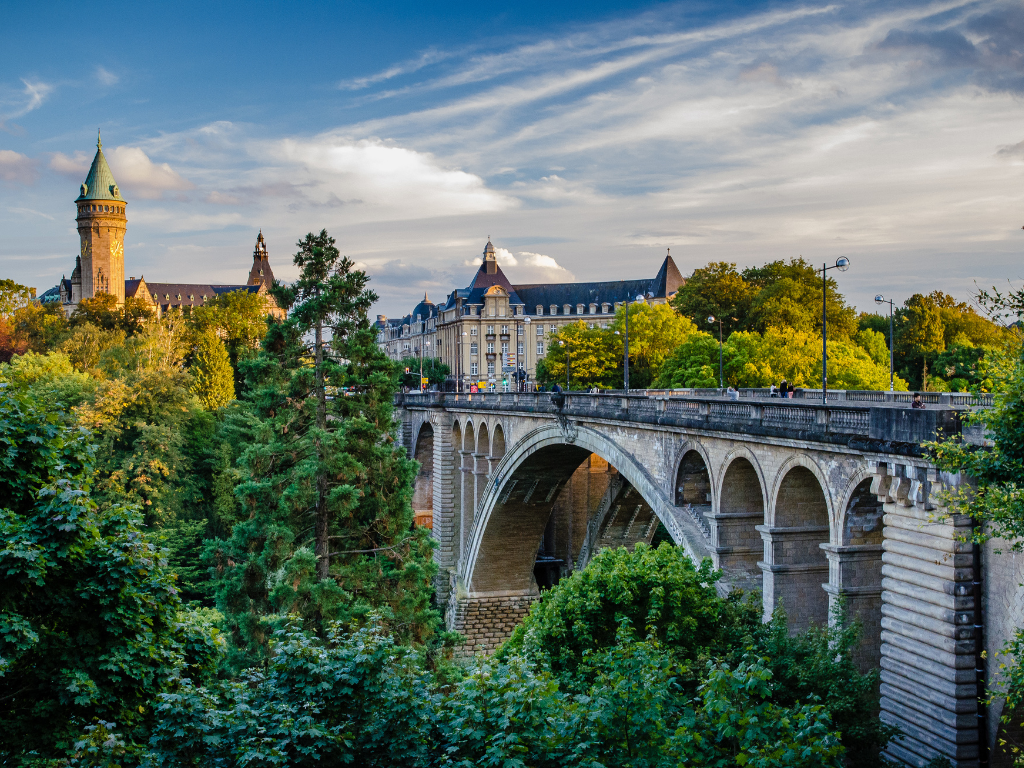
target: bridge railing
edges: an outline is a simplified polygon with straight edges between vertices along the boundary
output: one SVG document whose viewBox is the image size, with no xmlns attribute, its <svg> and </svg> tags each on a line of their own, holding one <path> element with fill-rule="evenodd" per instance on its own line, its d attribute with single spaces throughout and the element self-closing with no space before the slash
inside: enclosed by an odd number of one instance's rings
<svg viewBox="0 0 1024 768">
<path fill-rule="evenodd" d="M 442 407 L 453 410 L 464 409 L 558 415 L 584 419 L 626 421 L 637 424 L 653 424 L 848 444 L 855 440 L 908 444 L 914 455 L 920 455 L 919 444 L 942 435 L 964 434 L 972 442 L 984 439 L 982 435 L 962 429 L 960 412 L 978 405 L 966 396 L 955 400 L 946 393 L 942 401 L 923 409 L 908 408 L 909 403 L 881 400 L 835 399 L 824 405 L 810 398 L 784 399 L 749 396 L 740 400 L 719 396 L 702 397 L 673 390 L 671 394 L 649 392 L 645 394 L 567 392 L 563 393 L 451 393 L 433 392 L 398 395 L 395 403 L 409 407 Z"/>
</svg>

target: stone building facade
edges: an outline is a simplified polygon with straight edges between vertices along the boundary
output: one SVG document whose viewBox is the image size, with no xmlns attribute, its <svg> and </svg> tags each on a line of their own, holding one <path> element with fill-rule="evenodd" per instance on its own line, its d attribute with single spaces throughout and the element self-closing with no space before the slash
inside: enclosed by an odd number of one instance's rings
<svg viewBox="0 0 1024 768">
<path fill-rule="evenodd" d="M 147 282 L 143 276 L 125 278 L 125 257 L 124 240 L 128 222 L 126 201 L 122 196 L 103 152 L 101 139 L 98 138 L 96 154 L 76 202 L 80 249 L 70 278 L 63 277 L 58 285 L 42 294 L 40 300 L 46 303 L 59 300 L 67 316 L 73 314 L 80 301 L 104 294 L 112 295 L 121 307 L 129 297 L 148 306 L 158 315 L 173 308 L 186 312 L 222 294 L 237 291 L 256 293 L 263 297 L 268 314 L 280 318 L 286 314 L 269 293 L 274 280 L 264 237 L 259 232 L 247 283 L 234 285 L 199 284 L 187 282 Z"/>
<path fill-rule="evenodd" d="M 436 357 L 448 365 L 454 377 L 464 383 L 482 381 L 501 382 L 503 368 L 524 369 L 532 378 L 538 362 L 546 355 L 550 336 L 563 326 L 582 320 L 592 327 L 607 326 L 614 318 L 616 309 L 624 303 L 641 297 L 650 304 L 662 304 L 670 300 L 684 281 L 670 254 L 666 256 L 654 279 L 554 284 L 511 284 L 497 262 L 494 245 L 487 241 L 479 268 L 469 287 L 453 290 L 441 304 L 431 303 L 427 296 L 404 318 L 390 319 L 380 314 L 377 319 L 378 343 L 391 359 L 398 360 L 407 357 Z"/>
</svg>

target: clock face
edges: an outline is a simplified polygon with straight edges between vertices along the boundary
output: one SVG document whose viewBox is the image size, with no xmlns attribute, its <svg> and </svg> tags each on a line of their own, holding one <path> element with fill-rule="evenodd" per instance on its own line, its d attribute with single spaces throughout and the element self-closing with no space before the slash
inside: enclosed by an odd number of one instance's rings
<svg viewBox="0 0 1024 768">
<path fill-rule="evenodd" d="M 123 257 L 123 242 L 116 240 L 111 242 L 110 250 L 112 258 L 118 258 L 118 259 Z"/>
<path fill-rule="evenodd" d="M 91 255 L 91 239 L 83 236 L 81 243 L 81 256 L 85 258 Z"/>
</svg>

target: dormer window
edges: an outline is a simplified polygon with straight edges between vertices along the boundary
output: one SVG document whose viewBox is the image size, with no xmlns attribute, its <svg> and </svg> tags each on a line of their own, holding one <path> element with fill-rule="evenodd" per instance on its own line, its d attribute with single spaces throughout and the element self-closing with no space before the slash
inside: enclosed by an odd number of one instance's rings
<svg viewBox="0 0 1024 768">
<path fill-rule="evenodd" d="M 607 314 L 609 311 L 609 304 L 606 302 L 601 304 L 601 310 L 602 314 Z"/>
<path fill-rule="evenodd" d="M 537 305 L 536 310 L 536 314 L 539 316 L 543 316 L 543 306 L 541 305 Z"/>
<path fill-rule="evenodd" d="M 577 315 L 583 315 L 584 313 L 584 305 L 582 304 L 577 304 L 576 311 L 577 311 Z"/>
<path fill-rule="evenodd" d="M 589 307 L 589 313 L 592 314 L 596 314 L 597 312 L 597 306 L 595 303 L 591 303 Z"/>
<path fill-rule="evenodd" d="M 565 304 L 563 308 L 563 314 L 568 316 L 571 312 L 571 308 L 569 304 Z"/>
</svg>

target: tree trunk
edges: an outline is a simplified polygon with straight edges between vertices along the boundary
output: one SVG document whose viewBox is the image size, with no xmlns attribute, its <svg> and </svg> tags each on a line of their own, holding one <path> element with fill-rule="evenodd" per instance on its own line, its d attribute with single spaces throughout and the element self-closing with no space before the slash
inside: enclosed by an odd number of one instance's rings
<svg viewBox="0 0 1024 768">
<path fill-rule="evenodd" d="M 316 478 L 315 523 L 315 548 L 317 559 L 317 577 L 321 580 L 329 578 L 329 522 L 326 504 L 326 479 L 323 469 L 325 459 L 323 446 L 322 435 L 326 428 L 326 398 L 323 369 L 323 352 L 322 323 L 318 320 L 315 327 L 315 383 L 317 403 L 316 420 L 316 435 L 314 439 L 318 466 Z"/>
</svg>

